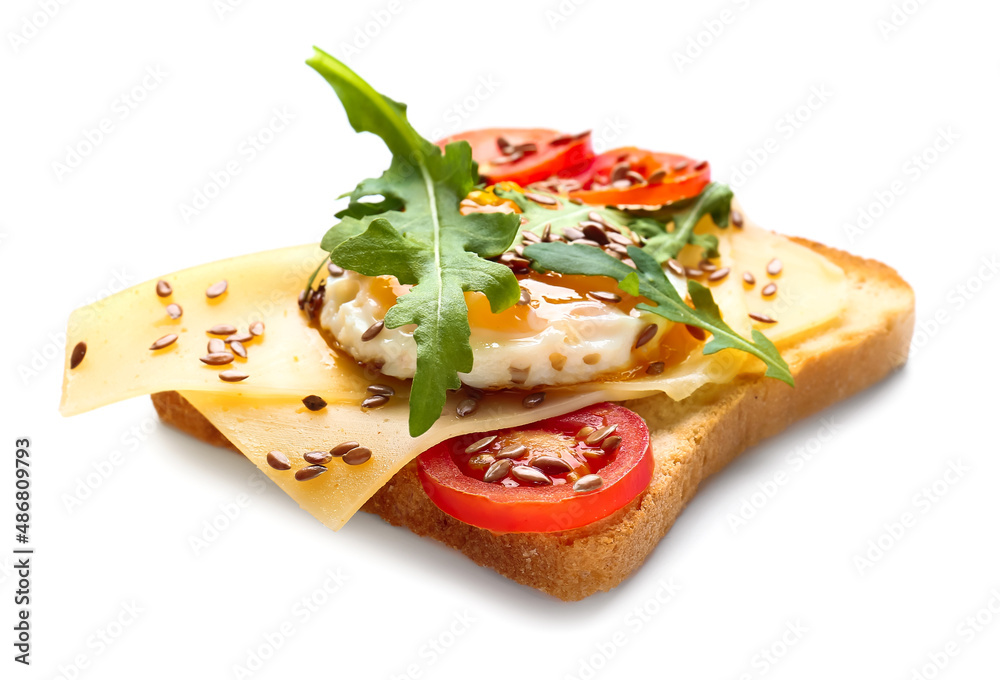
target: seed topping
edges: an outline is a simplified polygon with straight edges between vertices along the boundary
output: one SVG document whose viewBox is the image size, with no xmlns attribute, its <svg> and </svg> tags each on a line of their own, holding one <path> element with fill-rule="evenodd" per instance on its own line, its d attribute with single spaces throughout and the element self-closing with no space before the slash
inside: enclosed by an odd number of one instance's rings
<svg viewBox="0 0 1000 680">
<path fill-rule="evenodd" d="M 70 368 L 73 369 L 77 368 L 83 360 L 86 354 L 87 346 L 85 342 L 81 341 L 75 345 L 70 358 Z"/>
<path fill-rule="evenodd" d="M 165 348 L 175 343 L 178 338 L 177 334 L 167 334 L 154 341 L 149 350 L 157 350 Z"/>
<path fill-rule="evenodd" d="M 268 453 L 266 457 L 267 463 L 274 469 L 283 471 L 291 469 L 291 464 L 288 458 L 282 452 L 274 450 Z"/>
<path fill-rule="evenodd" d="M 217 298 L 226 292 L 228 287 L 228 280 L 222 280 L 209 286 L 206 290 L 206 296 L 211 299 Z"/>
<path fill-rule="evenodd" d="M 496 460 L 488 469 L 483 476 L 483 481 L 489 483 L 497 482 L 503 479 L 510 471 L 512 467 L 512 462 L 508 459 Z"/>
<path fill-rule="evenodd" d="M 297 481 L 307 481 L 313 479 L 326 472 L 328 468 L 321 465 L 311 465 L 295 472 L 294 476 Z"/>
<path fill-rule="evenodd" d="M 395 390 L 390 386 L 382 384 L 372 384 L 367 387 L 367 391 L 369 394 L 390 397 L 395 395 Z"/>
<path fill-rule="evenodd" d="M 360 446 L 359 442 L 349 441 L 348 442 L 344 442 L 332 448 L 329 452 L 332 457 L 341 457 L 350 451 Z"/>
<path fill-rule="evenodd" d="M 367 409 L 377 408 L 383 406 L 389 401 L 389 397 L 385 395 L 373 395 L 364 399 L 361 404 L 361 407 Z"/>
<path fill-rule="evenodd" d="M 325 399 L 317 395 L 309 395 L 301 400 L 302 402 L 307 409 L 314 412 L 321 410 L 328 405 Z"/>
<path fill-rule="evenodd" d="M 235 340 L 231 340 L 227 342 L 229 342 L 231 351 L 238 356 L 245 359 L 247 358 L 247 352 L 242 342 Z"/>
<path fill-rule="evenodd" d="M 373 324 L 362 334 L 361 339 L 363 341 L 369 341 L 376 337 L 384 328 L 384 320 L 379 320 Z"/>
<path fill-rule="evenodd" d="M 208 365 L 215 366 L 225 365 L 233 362 L 234 358 L 233 354 L 228 352 L 219 352 L 215 353 L 210 353 L 204 356 L 200 357 L 200 361 Z"/>
<path fill-rule="evenodd" d="M 330 462 L 333 458 L 332 454 L 327 451 L 312 451 L 304 454 L 303 459 L 308 463 L 318 465 L 324 465 Z"/>
<path fill-rule="evenodd" d="M 529 409 L 534 408 L 541 404 L 545 400 L 546 394 L 545 392 L 537 392 L 528 395 L 523 398 L 522 403 L 524 407 Z"/>
<path fill-rule="evenodd" d="M 658 324 L 650 324 L 643 328 L 638 337 L 633 348 L 638 349 L 652 340 L 658 332 L 659 328 Z"/>
<path fill-rule="evenodd" d="M 172 293 L 172 288 L 168 282 L 164 280 L 159 280 L 156 285 L 156 292 L 159 297 L 169 297 Z"/>
<path fill-rule="evenodd" d="M 538 485 L 552 485 L 552 479 L 546 474 L 537 468 L 526 465 L 516 465 L 511 468 L 510 475 L 519 482 L 530 483 Z"/>
<path fill-rule="evenodd" d="M 344 454 L 342 460 L 349 465 L 360 465 L 368 461 L 372 455 L 372 451 L 365 447 L 357 447 Z"/>
<path fill-rule="evenodd" d="M 495 459 L 516 459 L 524 456 L 527 452 L 527 447 L 524 445 L 511 445 L 503 448 L 499 453 L 495 454 Z"/>
<path fill-rule="evenodd" d="M 585 439 L 585 443 L 592 446 L 597 445 L 617 430 L 617 424 L 612 424 L 599 429 L 589 434 Z"/>
<path fill-rule="evenodd" d="M 481 438 L 465 448 L 465 454 L 474 454 L 483 450 L 493 443 L 497 439 L 497 435 L 492 435 Z"/>
<path fill-rule="evenodd" d="M 573 485 L 573 490 L 578 493 L 584 493 L 596 490 L 603 485 L 603 480 L 599 475 L 593 474 L 582 476 Z"/>
</svg>

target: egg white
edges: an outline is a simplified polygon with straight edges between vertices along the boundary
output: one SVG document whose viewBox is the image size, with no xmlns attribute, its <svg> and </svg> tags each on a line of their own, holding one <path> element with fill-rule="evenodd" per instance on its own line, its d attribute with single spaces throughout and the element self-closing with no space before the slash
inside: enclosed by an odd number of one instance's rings
<svg viewBox="0 0 1000 680">
<path fill-rule="evenodd" d="M 660 317 L 637 311 L 627 313 L 611 304 L 595 301 L 576 307 L 574 312 L 552 318 L 538 333 L 526 337 L 473 326 L 470 341 L 474 356 L 473 370 L 459 375 L 468 386 L 486 389 L 519 388 L 578 384 L 631 368 L 633 364 L 632 350 L 639 334 L 649 323 L 659 323 L 661 335 L 671 325 Z M 360 362 L 380 366 L 383 374 L 404 379 L 413 378 L 416 367 L 416 344 L 413 338 L 414 327 L 385 328 L 372 340 L 362 341 L 362 334 L 384 315 L 386 310 L 369 292 L 372 278 L 348 271 L 342 276 L 328 279 L 320 320 L 322 327 L 331 333 L 343 349 Z"/>
</svg>

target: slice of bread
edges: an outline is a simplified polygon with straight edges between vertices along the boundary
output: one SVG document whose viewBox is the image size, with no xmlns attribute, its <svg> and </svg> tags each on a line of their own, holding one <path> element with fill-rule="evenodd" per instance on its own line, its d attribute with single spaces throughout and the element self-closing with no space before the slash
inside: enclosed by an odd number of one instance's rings
<svg viewBox="0 0 1000 680">
<path fill-rule="evenodd" d="M 795 377 L 796 387 L 757 375 L 744 375 L 727 384 L 706 386 L 680 403 L 659 395 L 626 403 L 645 418 L 650 428 L 656 464 L 649 490 L 616 514 L 583 528 L 548 534 L 496 534 L 465 524 L 443 513 L 429 500 L 418 480 L 415 462 L 411 462 L 369 500 L 363 509 L 379 515 L 388 522 L 448 544 L 475 561 L 519 582 L 565 600 L 577 600 L 616 586 L 641 565 L 674 522 L 703 479 L 721 469 L 747 447 L 786 428 L 790 423 L 816 412 L 875 383 L 905 362 L 914 325 L 914 296 L 911 287 L 890 267 L 801 239 L 793 239 L 829 258 L 845 270 L 850 286 L 847 309 L 836 323 L 781 349 Z M 176 392 L 153 394 L 153 402 L 162 420 L 208 443 L 234 448 L 216 428 Z"/>
</svg>

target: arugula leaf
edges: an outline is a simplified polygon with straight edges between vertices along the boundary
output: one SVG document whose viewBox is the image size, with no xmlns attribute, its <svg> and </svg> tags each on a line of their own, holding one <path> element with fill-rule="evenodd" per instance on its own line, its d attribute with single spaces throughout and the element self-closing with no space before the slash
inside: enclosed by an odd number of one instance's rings
<svg viewBox="0 0 1000 680">
<path fill-rule="evenodd" d="M 659 233 L 653 234 L 649 233 L 649 228 L 658 223 L 646 217 L 643 225 L 647 230 L 643 235 L 649 237 L 644 249 L 661 264 L 678 255 L 685 245 L 692 243 L 703 248 L 707 257 L 718 257 L 718 240 L 714 235 L 694 235 L 694 227 L 707 214 L 719 228 L 728 228 L 733 192 L 726 184 L 712 182 L 698 196 L 691 205 L 673 213 L 670 217 L 674 224 L 674 229 L 668 232 L 665 228 Z"/>
<path fill-rule="evenodd" d="M 640 295 L 652 301 L 653 305 L 641 303 L 636 307 L 672 321 L 698 327 L 712 334 L 712 339 L 702 348 L 705 355 L 729 348 L 740 350 L 760 358 L 767 366 L 766 374 L 794 386 L 794 381 L 788 366 L 770 340 L 758 330 L 753 329 L 751 341 L 743 338 L 724 321 L 709 289 L 690 279 L 687 288 L 695 308 L 688 307 L 664 273 L 659 262 L 643 248 L 628 246 L 628 254 L 637 266 L 633 268 L 593 246 L 555 242 L 531 244 L 525 250 L 525 256 L 544 269 L 565 274 L 608 276 L 618 281 L 621 289 L 633 295 Z"/>
<path fill-rule="evenodd" d="M 620 229 L 634 231 L 646 239 L 645 250 L 662 264 L 674 257 L 689 243 L 703 249 L 706 257 L 718 257 L 718 238 L 711 234 L 695 234 L 694 229 L 703 216 L 710 215 L 715 224 L 722 228 L 728 227 L 732 190 L 724 184 L 711 183 L 698 196 L 672 208 L 658 210 L 656 217 L 644 216 L 637 217 L 619 209 L 575 204 L 561 196 L 542 194 L 558 200 L 558 205 L 553 207 L 544 206 L 525 197 L 523 193 L 497 189 L 496 194 L 502 198 L 512 200 L 518 205 L 527 221 L 523 229 L 541 235 L 546 224 L 550 224 L 553 233 L 562 235 L 567 227 L 577 227 L 580 222 L 588 220 L 590 212 L 597 212 L 607 223 Z M 673 230 L 667 230 L 670 222 L 674 225 Z"/>
<path fill-rule="evenodd" d="M 335 264 L 368 276 L 390 275 L 414 287 L 391 307 L 384 318 L 388 328 L 416 324 L 417 363 L 410 395 L 409 431 L 412 437 L 424 433 L 440 416 L 449 390 L 461 386 L 458 373 L 472 371 L 473 359 L 464 291 L 484 292 L 494 313 L 512 306 L 521 296 L 517 280 L 508 267 L 489 260 L 508 250 L 519 230 L 520 220 L 517 214 L 485 213 L 462 216 L 458 206 L 479 179 L 468 142 L 449 144 L 444 153 L 434 144 L 422 138 L 407 121 L 405 106 L 380 94 L 338 60 L 316 48 L 316 54 L 307 61 L 335 89 L 356 132 L 372 132 L 381 137 L 394 156 L 388 170 L 379 177 L 364 180 L 352 191 L 349 207 L 340 213 L 341 222 L 330 229 L 321 243 Z"/>
</svg>

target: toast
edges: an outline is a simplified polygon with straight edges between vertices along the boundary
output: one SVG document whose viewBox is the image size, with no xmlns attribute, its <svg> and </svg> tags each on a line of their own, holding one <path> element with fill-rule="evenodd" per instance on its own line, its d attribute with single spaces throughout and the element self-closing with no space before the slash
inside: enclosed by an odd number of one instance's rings
<svg viewBox="0 0 1000 680">
<path fill-rule="evenodd" d="M 385 521 L 447 544 L 510 579 L 570 602 L 615 587 L 638 568 L 668 531 L 703 479 L 718 471 L 748 447 L 794 423 L 877 382 L 906 361 L 914 325 L 914 293 L 907 283 L 890 267 L 800 238 L 791 239 L 825 256 L 844 270 L 850 285 L 846 310 L 834 324 L 780 348 L 794 375 L 796 388 L 760 375 L 743 375 L 728 383 L 705 386 L 679 403 L 661 395 L 627 402 L 627 406 L 645 418 L 650 428 L 656 467 L 648 490 L 611 516 L 581 528 L 561 532 L 497 534 L 461 522 L 438 509 L 421 488 L 414 460 L 401 470 L 365 504 L 364 510 L 381 516 Z M 206 442 L 236 450 L 216 428 L 175 391 L 151 396 L 162 421 Z"/>
</svg>

